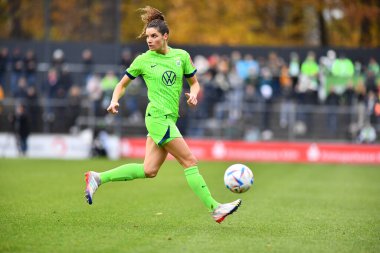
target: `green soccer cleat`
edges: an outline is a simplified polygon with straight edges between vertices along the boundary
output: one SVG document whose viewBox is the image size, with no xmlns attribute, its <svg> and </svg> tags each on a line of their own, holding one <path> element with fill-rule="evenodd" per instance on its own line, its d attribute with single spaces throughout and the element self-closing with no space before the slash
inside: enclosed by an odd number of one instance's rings
<svg viewBox="0 0 380 253">
<path fill-rule="evenodd" d="M 220 204 L 211 214 L 213 218 L 216 222 L 221 223 L 227 216 L 232 214 L 233 213 L 238 209 L 242 202 L 241 198 L 237 200 L 230 203 L 222 204 Z"/>
</svg>

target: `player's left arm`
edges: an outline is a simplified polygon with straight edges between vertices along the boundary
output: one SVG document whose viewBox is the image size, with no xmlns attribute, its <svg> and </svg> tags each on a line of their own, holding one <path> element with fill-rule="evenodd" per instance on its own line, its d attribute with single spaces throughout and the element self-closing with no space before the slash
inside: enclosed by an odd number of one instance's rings
<svg viewBox="0 0 380 253">
<path fill-rule="evenodd" d="M 187 99 L 187 103 L 190 107 L 194 107 L 198 104 L 197 97 L 200 90 L 200 85 L 195 74 L 191 77 L 187 78 L 186 79 L 190 87 L 190 91 L 189 93 L 185 93 L 185 95 Z"/>
</svg>

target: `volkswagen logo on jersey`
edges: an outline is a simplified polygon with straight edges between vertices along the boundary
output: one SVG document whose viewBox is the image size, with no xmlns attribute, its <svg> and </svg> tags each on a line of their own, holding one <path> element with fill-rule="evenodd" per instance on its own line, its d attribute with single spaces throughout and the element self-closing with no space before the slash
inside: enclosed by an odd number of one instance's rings
<svg viewBox="0 0 380 253">
<path fill-rule="evenodd" d="M 163 81 L 165 85 L 170 86 L 171 86 L 175 83 L 176 79 L 176 74 L 172 71 L 165 71 L 162 76 L 162 81 Z"/>
</svg>

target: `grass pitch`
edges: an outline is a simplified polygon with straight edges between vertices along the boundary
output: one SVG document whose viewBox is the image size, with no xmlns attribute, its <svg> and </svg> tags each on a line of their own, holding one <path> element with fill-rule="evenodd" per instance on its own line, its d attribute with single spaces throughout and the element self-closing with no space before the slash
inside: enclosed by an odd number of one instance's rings
<svg viewBox="0 0 380 253">
<path fill-rule="evenodd" d="M 228 202 L 240 197 L 244 202 L 237 212 L 220 224 L 214 222 L 205 208 L 188 187 L 181 168 L 176 161 L 166 161 L 157 177 L 153 179 L 109 183 L 101 187 L 95 195 L 93 206 L 86 204 L 83 196 L 84 184 L 84 172 L 89 169 L 103 171 L 130 161 L 87 160 L 83 161 L 0 159 L 0 252 L 133 252 L 306 252 L 380 252 L 380 166 L 324 165 L 246 163 L 255 174 L 255 181 L 252 189 L 240 195 L 229 192 L 223 185 L 224 170 L 232 163 L 212 162 L 200 162 L 200 169 L 214 197 L 221 202 Z"/>
</svg>

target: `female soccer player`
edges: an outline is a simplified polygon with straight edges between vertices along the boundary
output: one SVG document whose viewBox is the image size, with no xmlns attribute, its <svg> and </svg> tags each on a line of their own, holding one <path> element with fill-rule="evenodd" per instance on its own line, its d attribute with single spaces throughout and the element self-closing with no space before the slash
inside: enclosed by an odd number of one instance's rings
<svg viewBox="0 0 380 253">
<path fill-rule="evenodd" d="M 119 101 L 129 83 L 138 76 L 142 76 L 147 86 L 149 102 L 145 116 L 145 122 L 148 132 L 145 156 L 143 164 L 130 163 L 101 173 L 90 171 L 85 174 L 86 187 L 85 196 L 89 204 L 93 204 L 93 195 L 100 185 L 112 181 L 126 181 L 141 178 L 152 178 L 156 176 L 161 166 L 169 153 L 183 166 L 186 179 L 190 187 L 209 210 L 214 220 L 220 224 L 226 217 L 236 211 L 241 203 L 241 199 L 225 204 L 220 204 L 212 197 L 206 184 L 197 167 L 197 160 L 187 145 L 176 125 L 178 115 L 183 76 L 185 76 L 190 87 L 190 93 L 185 93 L 189 107 L 195 107 L 197 103 L 197 97 L 200 87 L 195 74 L 196 69 L 193 65 L 189 54 L 184 50 L 172 48 L 168 46 L 169 29 L 162 13 L 158 10 L 149 6 L 141 9 L 142 13 L 141 17 L 145 25 L 139 37 L 145 37 L 149 50 L 137 57 L 127 69 L 124 76 L 114 89 L 113 96 L 107 111 L 113 114 L 117 114 L 119 109 Z"/>
</svg>

